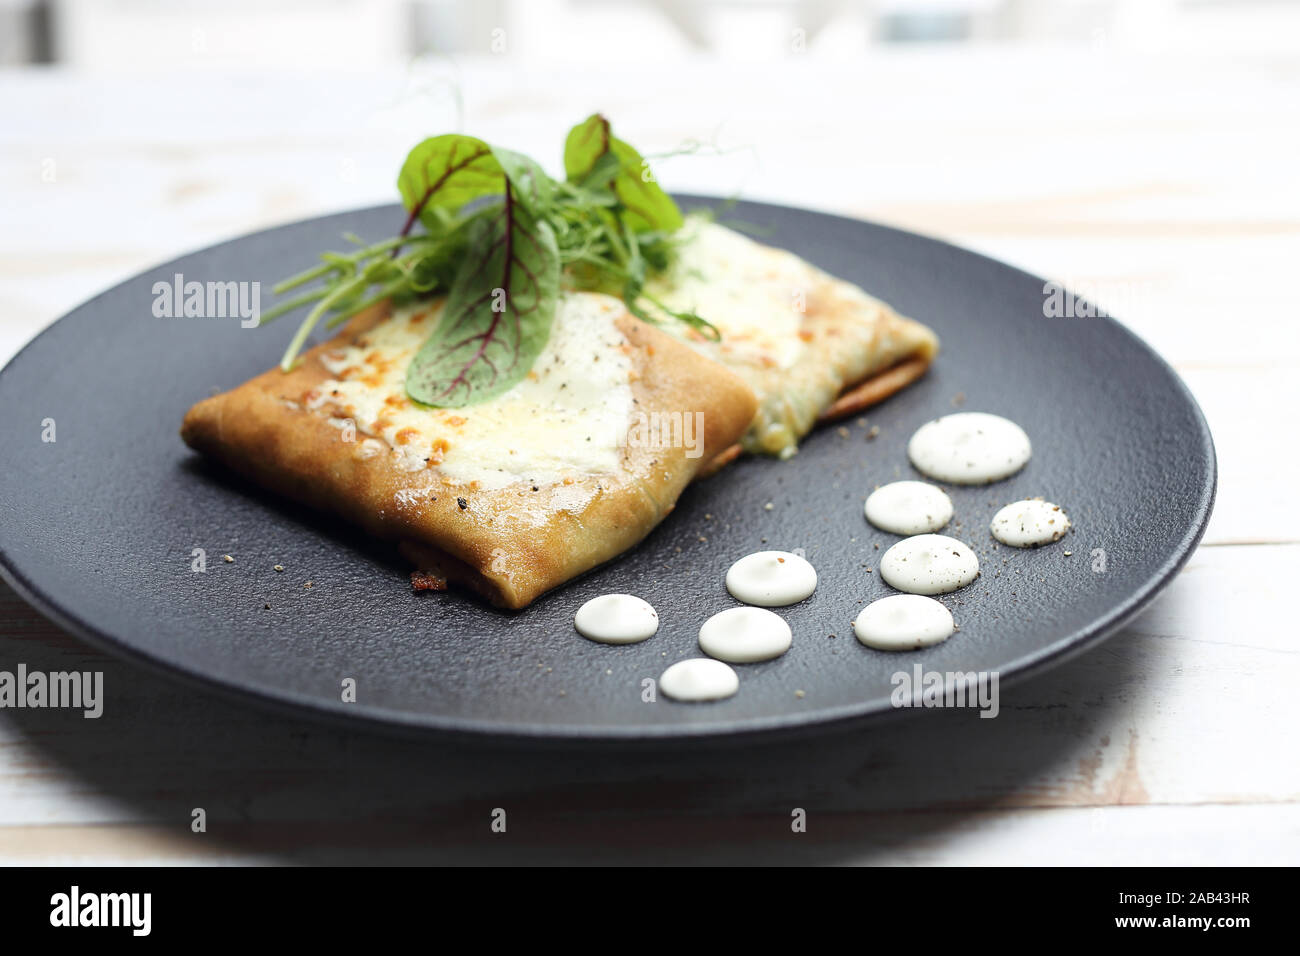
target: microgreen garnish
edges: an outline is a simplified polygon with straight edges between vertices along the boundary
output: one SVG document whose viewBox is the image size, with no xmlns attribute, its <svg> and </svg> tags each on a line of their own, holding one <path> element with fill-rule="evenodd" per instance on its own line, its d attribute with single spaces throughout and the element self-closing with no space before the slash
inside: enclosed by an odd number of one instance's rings
<svg viewBox="0 0 1300 956">
<path fill-rule="evenodd" d="M 525 376 L 547 342 L 562 288 L 619 294 L 633 315 L 656 324 L 664 314 L 715 340 L 718 331 L 699 315 L 672 311 L 643 291 L 648 278 L 670 267 L 683 217 L 675 202 L 657 184 L 646 161 L 632 147 L 612 135 L 608 121 L 597 114 L 570 130 L 564 146 L 565 181 L 554 180 L 532 159 L 469 136 L 449 134 L 424 140 L 409 153 L 397 179 L 407 218 L 398 236 L 368 245 L 350 235 L 358 250 L 322 254 L 320 264 L 275 286 L 277 296 L 297 292 L 262 315 L 262 323 L 304 306 L 311 306 L 284 355 L 280 367 L 290 370 L 317 323 L 332 327 L 387 298 L 399 305 L 436 292 L 448 296 L 441 318 L 406 370 L 408 396 L 427 405 L 457 407 L 480 402 L 505 392 Z"/>
</svg>

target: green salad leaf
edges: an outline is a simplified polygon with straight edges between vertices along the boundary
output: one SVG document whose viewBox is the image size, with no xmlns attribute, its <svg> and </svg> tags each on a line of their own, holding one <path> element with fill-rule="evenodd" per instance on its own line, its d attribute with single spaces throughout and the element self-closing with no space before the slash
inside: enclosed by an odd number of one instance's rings
<svg viewBox="0 0 1300 956">
<path fill-rule="evenodd" d="M 445 134 L 424 140 L 410 151 L 399 173 L 398 188 L 409 215 L 407 232 L 417 217 L 431 233 L 438 230 L 446 223 L 441 213 L 456 214 L 468 203 L 482 196 L 501 192 L 503 169 L 497 154 L 487 143 L 477 138 L 460 134 Z"/>
<path fill-rule="evenodd" d="M 525 203 L 515 197 L 513 183 L 507 188 L 503 203 L 491 216 L 476 220 L 471 229 L 468 253 L 450 288 L 444 310 L 431 335 L 407 368 L 406 392 L 416 401 L 441 407 L 461 407 L 490 399 L 510 389 L 525 376 L 548 340 L 559 294 L 560 260 L 554 233 L 546 222 L 536 218 Z"/>
<path fill-rule="evenodd" d="M 515 197 L 535 215 L 543 215 L 554 199 L 555 183 L 535 161 L 523 154 L 500 148 L 494 148 L 494 154 L 511 186 Z"/>
<path fill-rule="evenodd" d="M 609 121 L 600 114 L 595 114 L 571 129 L 566 139 L 564 151 L 565 172 L 568 180 L 590 189 L 611 189 L 624 209 L 626 222 L 635 232 L 648 231 L 674 232 L 683 225 L 683 218 L 676 204 L 658 184 L 648 162 L 630 145 L 612 135 Z"/>
<path fill-rule="evenodd" d="M 280 365 L 289 371 L 320 321 L 332 328 L 383 299 L 398 305 L 436 294 L 447 295 L 442 316 L 406 370 L 406 391 L 415 402 L 444 407 L 463 407 L 500 395 L 523 379 L 548 341 L 562 287 L 622 296 L 630 312 L 647 322 L 679 321 L 708 338 L 718 339 L 717 329 L 697 314 L 674 312 L 644 292 L 648 278 L 670 267 L 684 220 L 673 199 L 655 183 L 648 164 L 634 148 L 612 135 L 608 121 L 597 113 L 569 131 L 564 148 L 565 179 L 557 182 L 533 159 L 464 134 L 448 134 L 423 140 L 413 148 L 400 169 L 397 186 L 408 215 L 399 235 L 344 253 L 324 252 L 318 265 L 278 284 L 273 291 L 286 297 L 262 316 L 263 323 L 300 308 L 310 306 Z"/>
</svg>

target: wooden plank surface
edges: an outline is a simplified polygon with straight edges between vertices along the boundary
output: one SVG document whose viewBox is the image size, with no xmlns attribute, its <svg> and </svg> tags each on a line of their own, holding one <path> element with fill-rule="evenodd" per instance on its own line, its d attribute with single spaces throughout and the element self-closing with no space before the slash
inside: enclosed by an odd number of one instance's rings
<svg viewBox="0 0 1300 956">
<path fill-rule="evenodd" d="M 883 220 L 959 242 L 1093 294 L 1174 363 L 1204 407 L 1222 467 L 1219 499 L 1205 544 L 1157 604 L 1110 643 L 1040 678 L 1005 689 L 999 719 L 944 712 L 806 744 L 632 755 L 526 754 L 369 737 L 248 709 L 119 663 L 64 635 L 0 586 L 0 667 L 103 669 L 110 701 L 97 722 L 63 711 L 0 711 L 0 862 L 554 861 L 619 859 L 899 863 L 1038 862 L 1294 863 L 1300 855 L 1300 764 L 1289 731 L 1300 723 L 1300 658 L 1286 600 L 1300 571 L 1300 519 L 1291 502 L 1293 385 L 1300 370 L 1300 322 L 1285 282 L 1300 255 L 1300 201 L 1293 170 L 1300 132 L 1300 65 L 1286 61 L 1091 58 L 1071 64 L 1054 55 L 914 52 L 844 68 L 794 60 L 767 67 L 687 65 L 648 92 L 639 78 L 612 73 L 593 94 L 590 75 L 555 65 L 521 75 L 490 61 L 354 76 L 184 75 L 168 83 L 37 71 L 0 76 L 0 178 L 6 198 L 0 242 L 0 359 L 77 302 L 153 262 L 256 227 L 391 198 L 394 165 L 414 138 L 459 124 L 449 81 L 462 91 L 466 129 L 546 157 L 558 155 L 560 130 L 596 106 L 610 112 L 633 141 L 666 151 L 688 137 L 717 142 L 728 151 L 666 161 L 659 175 L 671 189 L 750 195 Z M 487 831 L 492 808 L 508 810 L 508 834 Z M 809 833 L 790 835 L 789 813 L 807 809 Z M 208 811 L 208 833 L 189 832 L 194 807 Z"/>
</svg>

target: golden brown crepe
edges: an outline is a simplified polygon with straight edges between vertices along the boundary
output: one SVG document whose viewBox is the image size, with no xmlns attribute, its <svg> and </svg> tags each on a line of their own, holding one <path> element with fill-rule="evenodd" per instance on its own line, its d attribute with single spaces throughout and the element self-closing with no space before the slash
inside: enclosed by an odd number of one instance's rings
<svg viewBox="0 0 1300 956">
<path fill-rule="evenodd" d="M 663 328 L 740 375 L 755 390 L 760 406 L 742 441 L 745 450 L 788 457 L 796 452 L 798 440 L 819 422 L 850 415 L 893 394 L 923 374 L 938 351 L 938 338 L 927 327 L 900 314 L 850 283 L 829 275 L 789 252 L 763 245 L 724 227 L 693 217 L 682 230 L 679 254 L 669 271 L 648 283 L 646 292 L 671 310 L 695 312 L 718 328 L 722 340 L 710 342 L 688 326 L 667 319 Z"/>
<path fill-rule="evenodd" d="M 740 378 L 626 312 L 619 300 L 588 292 L 563 296 L 548 344 L 526 379 L 501 397 L 461 409 L 436 409 L 414 404 L 404 393 L 405 366 L 437 320 L 441 301 L 392 311 L 385 305 L 356 316 L 336 338 L 307 352 L 292 373 L 272 369 L 231 391 L 199 402 L 186 414 L 181 435 L 190 446 L 281 494 L 340 515 L 378 537 L 394 541 L 421 571 L 417 587 L 439 587 L 442 579 L 473 589 L 498 606 L 521 609 L 539 595 L 634 546 L 671 511 L 682 491 L 705 466 L 737 441 L 755 415 L 755 396 Z"/>
</svg>

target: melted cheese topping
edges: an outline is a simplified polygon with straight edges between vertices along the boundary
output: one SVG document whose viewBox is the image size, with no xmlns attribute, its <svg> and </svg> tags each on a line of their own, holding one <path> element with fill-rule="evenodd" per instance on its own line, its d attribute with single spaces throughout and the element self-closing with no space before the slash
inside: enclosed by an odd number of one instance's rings
<svg viewBox="0 0 1300 956">
<path fill-rule="evenodd" d="M 554 484 L 583 476 L 609 474 L 620 470 L 624 442 L 633 409 L 633 368 L 626 340 L 613 321 L 624 310 L 619 302 L 607 296 L 579 292 L 562 297 L 547 344 L 526 378 L 507 392 L 489 401 L 461 408 L 431 408 L 414 403 L 405 392 L 406 367 L 437 323 L 443 304 L 425 302 L 399 309 L 351 346 L 324 353 L 320 360 L 332 377 L 307 398 L 308 409 L 328 408 L 332 423 L 345 428 L 349 418 L 364 436 L 359 453 L 374 455 L 388 450 L 403 471 L 434 468 L 453 483 L 495 490 L 519 482 Z"/>
<path fill-rule="evenodd" d="M 675 311 L 689 311 L 704 317 L 721 331 L 723 341 L 713 346 L 726 360 L 766 368 L 790 369 L 804 356 L 808 343 L 800 334 L 806 305 L 820 274 L 794 254 L 763 246 L 730 229 L 692 217 L 683 229 L 681 253 L 669 272 L 647 285 L 651 295 Z"/>
<path fill-rule="evenodd" d="M 721 334 L 721 342 L 710 341 L 688 326 L 661 313 L 664 329 L 739 374 L 754 390 L 759 400 L 759 410 L 742 444 L 749 450 L 788 457 L 795 453 L 798 439 L 813 427 L 817 418 L 849 384 L 856 384 L 911 354 L 932 355 L 938 346 L 933 334 L 846 281 L 833 278 L 790 252 L 766 246 L 721 226 L 692 216 L 679 234 L 681 244 L 670 270 L 646 283 L 647 295 L 672 311 L 693 312 L 713 324 Z M 645 307 L 654 313 L 658 308 L 649 301 Z"/>
</svg>

